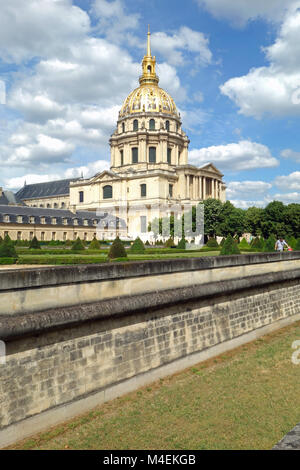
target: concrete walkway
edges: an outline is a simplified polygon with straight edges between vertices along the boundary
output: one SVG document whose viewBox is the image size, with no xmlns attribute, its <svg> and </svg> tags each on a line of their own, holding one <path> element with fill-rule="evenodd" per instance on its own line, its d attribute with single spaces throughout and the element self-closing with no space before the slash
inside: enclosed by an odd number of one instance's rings
<svg viewBox="0 0 300 470">
<path fill-rule="evenodd" d="M 285 436 L 277 445 L 273 447 L 273 450 L 300 450 L 300 422 L 296 427 Z"/>
</svg>

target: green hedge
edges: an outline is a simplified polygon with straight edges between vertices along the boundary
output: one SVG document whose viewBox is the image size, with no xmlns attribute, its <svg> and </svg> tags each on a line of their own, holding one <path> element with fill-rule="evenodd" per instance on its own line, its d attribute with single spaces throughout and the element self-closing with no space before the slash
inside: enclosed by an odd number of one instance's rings
<svg viewBox="0 0 300 470">
<path fill-rule="evenodd" d="M 62 256 L 58 257 L 52 256 L 20 256 L 17 264 L 21 264 L 52 265 L 57 265 L 90 264 L 94 264 L 106 262 L 106 257 L 102 256 L 89 256 L 91 257 L 85 256 Z"/>
<path fill-rule="evenodd" d="M 0 259 L 0 265 L 12 265 L 16 263 L 16 258 L 7 258 L 3 257 L 1 258 Z"/>
</svg>

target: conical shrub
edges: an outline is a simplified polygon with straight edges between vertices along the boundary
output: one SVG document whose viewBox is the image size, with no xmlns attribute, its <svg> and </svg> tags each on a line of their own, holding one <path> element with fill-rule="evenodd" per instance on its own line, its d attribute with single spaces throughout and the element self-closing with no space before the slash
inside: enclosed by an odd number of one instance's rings
<svg viewBox="0 0 300 470">
<path fill-rule="evenodd" d="M 108 256 L 110 259 L 123 258 L 127 257 L 127 254 L 123 244 L 118 236 L 113 242 L 111 246 L 109 251 Z"/>
<path fill-rule="evenodd" d="M 145 247 L 142 241 L 138 236 L 130 248 L 130 252 L 132 253 L 141 254 L 145 253 Z"/>
<path fill-rule="evenodd" d="M 238 245 L 238 246 L 240 250 L 247 249 L 249 248 L 249 245 L 246 239 L 244 237 L 239 244 Z"/>
<path fill-rule="evenodd" d="M 276 251 L 275 248 L 276 238 L 272 235 L 268 237 L 268 238 L 265 242 L 263 251 L 266 252 L 272 252 Z"/>
<path fill-rule="evenodd" d="M 82 242 L 79 237 L 78 237 L 74 243 L 72 245 L 71 249 L 75 251 L 80 251 L 85 250 L 84 246 Z"/>
<path fill-rule="evenodd" d="M 209 239 L 206 244 L 206 247 L 213 248 L 219 248 L 219 246 L 216 239 L 213 237 L 209 238 Z"/>
<path fill-rule="evenodd" d="M 4 239 L 0 245 L 0 257 L 5 258 L 12 258 L 17 259 L 18 257 L 17 253 L 16 252 L 15 247 L 12 241 L 8 235 L 4 238 Z"/>
<path fill-rule="evenodd" d="M 100 242 L 95 238 L 97 237 L 94 237 L 90 244 L 88 249 L 91 250 L 100 250 L 101 248 Z"/>
<path fill-rule="evenodd" d="M 184 237 L 179 241 L 177 248 L 180 249 L 186 249 L 186 241 Z"/>
<path fill-rule="evenodd" d="M 29 249 L 41 249 L 41 247 L 39 241 L 38 241 L 36 236 L 34 236 L 30 242 L 29 247 Z"/>
<path fill-rule="evenodd" d="M 220 253 L 220 255 L 231 255 L 240 254 L 240 252 L 239 248 L 237 244 L 234 240 L 230 234 L 226 239 Z"/>
</svg>

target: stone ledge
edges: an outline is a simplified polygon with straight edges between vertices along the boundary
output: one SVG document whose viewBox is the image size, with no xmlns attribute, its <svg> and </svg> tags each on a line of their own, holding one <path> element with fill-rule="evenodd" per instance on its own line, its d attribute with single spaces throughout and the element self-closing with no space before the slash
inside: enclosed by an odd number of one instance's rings
<svg viewBox="0 0 300 470">
<path fill-rule="evenodd" d="M 135 277 L 139 277 L 172 273 L 205 270 L 219 268 L 269 263 L 281 261 L 300 260 L 300 251 L 276 253 L 256 253 L 240 255 L 173 259 L 130 262 L 126 263 L 108 263 L 93 265 L 61 266 L 39 268 L 22 270 L 12 269 L 0 271 L 0 291 L 23 290 L 27 288 L 33 288 L 71 284 L 78 284 L 88 282 L 94 282 L 104 280 L 115 280 Z"/>
<path fill-rule="evenodd" d="M 76 306 L 61 308 L 51 309 L 39 312 L 24 314 L 12 317 L 2 317 L 0 320 L 0 336 L 1 340 L 8 340 L 39 333 L 50 330 L 73 326 L 93 320 L 98 320 L 119 317 L 156 309 L 195 300 L 210 298 L 216 296 L 229 295 L 236 292 L 251 289 L 255 289 L 282 282 L 294 281 L 300 278 L 300 269 L 297 270 L 285 271 L 253 276 L 225 281 L 216 282 L 200 285 L 195 285 L 187 287 L 160 291 L 156 291 L 140 295 L 119 297 L 88 304 L 83 304 Z"/>
<path fill-rule="evenodd" d="M 272 450 L 300 450 L 300 423 L 291 431 L 275 446 L 274 446 Z"/>
</svg>

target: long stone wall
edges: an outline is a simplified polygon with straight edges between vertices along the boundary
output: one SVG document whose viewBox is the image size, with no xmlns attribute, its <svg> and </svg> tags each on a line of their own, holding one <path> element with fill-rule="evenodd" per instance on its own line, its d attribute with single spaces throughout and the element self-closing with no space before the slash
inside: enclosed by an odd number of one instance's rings
<svg viewBox="0 0 300 470">
<path fill-rule="evenodd" d="M 300 275 L 300 252 L 291 253 L 194 259 L 138 263 L 39 269 L 40 270 L 8 271 L 0 274 L 0 339 L 6 343 L 6 364 L 0 365 L 0 446 L 6 445 L 85 411 L 97 405 L 152 381 L 254 339 L 268 332 L 300 319 L 299 279 Z M 45 304 L 29 304 L 37 291 L 43 294 Z M 66 294 L 71 287 L 78 291 L 75 304 Z M 122 283 L 132 287 L 130 291 L 117 293 Z M 83 302 L 78 300 L 88 290 Z M 55 308 L 48 308 L 52 301 Z M 16 303 L 11 303 L 15 295 Z"/>
</svg>

